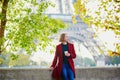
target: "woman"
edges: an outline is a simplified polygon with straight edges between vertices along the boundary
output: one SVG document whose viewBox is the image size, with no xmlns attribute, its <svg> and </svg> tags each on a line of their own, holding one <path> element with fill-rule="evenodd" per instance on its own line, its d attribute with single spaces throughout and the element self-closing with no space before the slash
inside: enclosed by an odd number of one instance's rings
<svg viewBox="0 0 120 80">
<path fill-rule="evenodd" d="M 56 80 L 60 80 L 62 76 L 63 80 L 74 80 L 75 76 L 75 71 L 73 59 L 76 58 L 76 54 L 74 49 L 74 45 L 68 42 L 68 38 L 66 34 L 64 32 L 62 35 L 61 33 L 60 40 L 58 41 L 62 42 L 60 44 L 56 46 L 56 49 L 54 59 L 50 68 L 51 71 L 52 69 L 52 77 Z"/>
</svg>

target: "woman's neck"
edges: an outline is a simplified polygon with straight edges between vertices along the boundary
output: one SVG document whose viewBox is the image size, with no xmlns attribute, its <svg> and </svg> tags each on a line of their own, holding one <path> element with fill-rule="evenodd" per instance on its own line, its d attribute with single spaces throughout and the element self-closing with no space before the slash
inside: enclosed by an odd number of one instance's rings
<svg viewBox="0 0 120 80">
<path fill-rule="evenodd" d="M 67 44 L 67 42 L 62 42 L 62 44 Z"/>
</svg>

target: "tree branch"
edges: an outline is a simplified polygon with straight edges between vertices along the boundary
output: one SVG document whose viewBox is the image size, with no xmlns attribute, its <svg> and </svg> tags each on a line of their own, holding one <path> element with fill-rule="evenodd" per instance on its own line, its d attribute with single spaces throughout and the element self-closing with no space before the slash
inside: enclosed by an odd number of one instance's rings
<svg viewBox="0 0 120 80">
<path fill-rule="evenodd" d="M 120 53 L 116 52 L 112 52 L 113 55 L 117 55 L 120 56 Z"/>
</svg>

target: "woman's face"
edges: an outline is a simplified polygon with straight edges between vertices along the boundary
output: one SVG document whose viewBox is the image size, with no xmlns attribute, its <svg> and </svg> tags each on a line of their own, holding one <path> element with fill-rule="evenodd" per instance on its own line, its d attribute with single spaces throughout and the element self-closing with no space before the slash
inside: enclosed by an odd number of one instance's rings
<svg viewBox="0 0 120 80">
<path fill-rule="evenodd" d="M 64 39 L 67 43 L 68 39 L 68 37 L 69 36 L 65 35 Z"/>
</svg>

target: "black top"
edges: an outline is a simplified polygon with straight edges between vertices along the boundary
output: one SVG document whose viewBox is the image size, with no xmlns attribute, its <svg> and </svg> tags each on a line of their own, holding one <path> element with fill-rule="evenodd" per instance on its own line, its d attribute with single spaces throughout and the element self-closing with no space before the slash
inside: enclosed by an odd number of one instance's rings
<svg viewBox="0 0 120 80">
<path fill-rule="evenodd" d="M 63 56 L 63 62 L 64 64 L 68 64 L 68 57 L 64 55 L 66 54 L 63 52 L 68 51 L 68 43 L 66 44 L 62 44 L 62 48 Z"/>
</svg>

